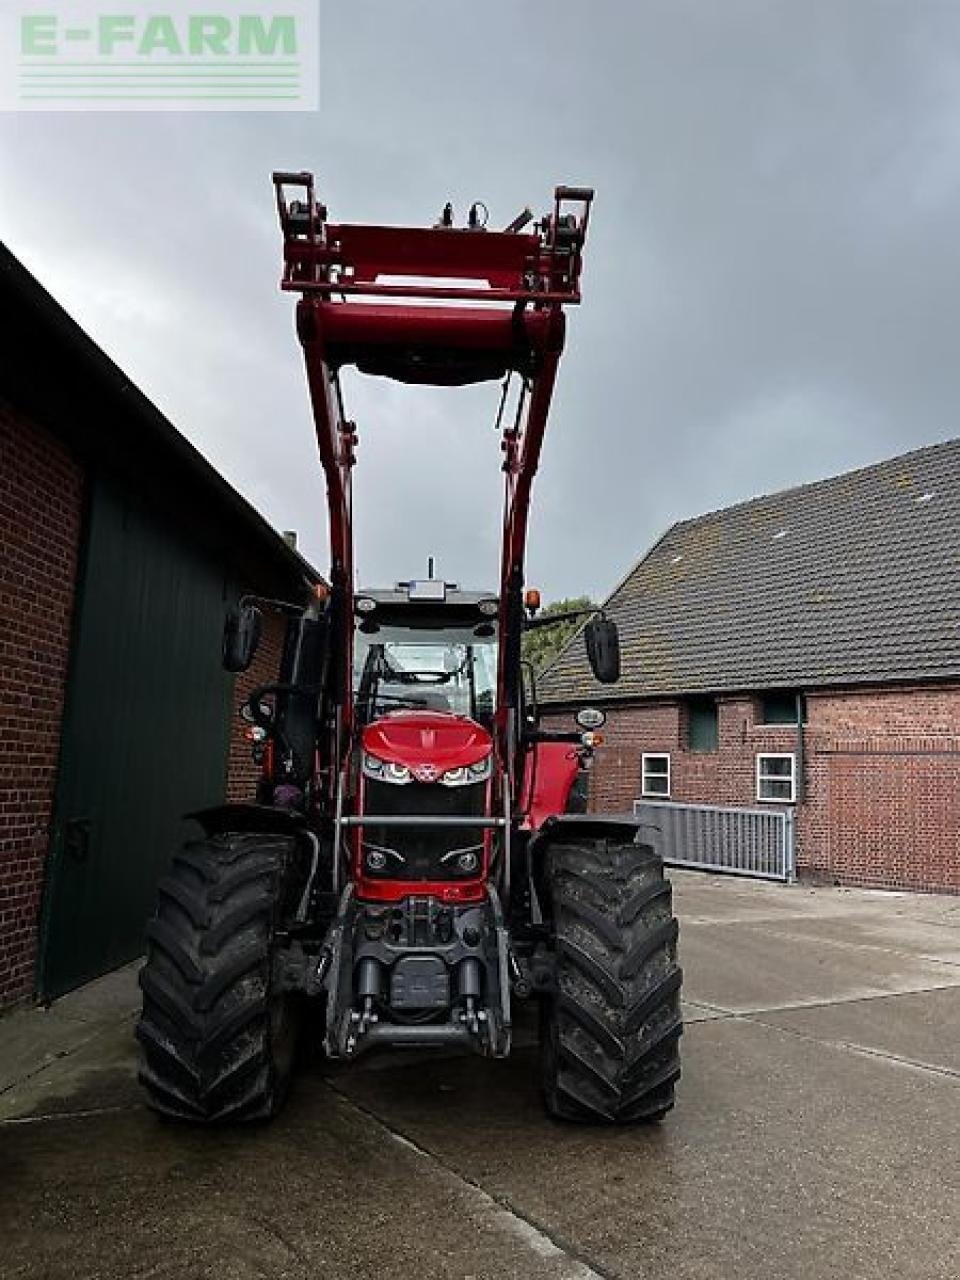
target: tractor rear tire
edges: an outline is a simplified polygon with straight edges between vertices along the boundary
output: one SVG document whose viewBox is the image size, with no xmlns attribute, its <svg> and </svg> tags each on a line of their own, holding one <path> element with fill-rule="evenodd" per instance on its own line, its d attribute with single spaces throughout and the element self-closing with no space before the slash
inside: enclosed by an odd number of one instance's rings
<svg viewBox="0 0 960 1280">
<path fill-rule="evenodd" d="M 296 1056 L 299 1010 L 294 994 L 275 990 L 274 937 L 295 861 L 296 840 L 286 835 L 245 833 L 217 835 L 186 844 L 174 858 L 171 869 L 158 885 L 155 912 L 147 928 L 148 956 L 140 975 L 144 1009 L 136 1031 L 142 1049 L 140 1080 L 149 1106 L 166 1118 L 196 1123 L 241 1122 L 270 1118 L 279 1110 L 288 1090 Z"/>
<path fill-rule="evenodd" d="M 570 1121 L 617 1124 L 659 1121 L 674 1105 L 674 1087 L 680 1075 L 679 1041 L 682 1031 L 680 996 L 682 973 L 677 962 L 678 925 L 672 910 L 672 888 L 664 876 L 662 861 L 649 846 L 615 840 L 586 838 L 554 844 L 547 852 L 546 887 L 553 915 L 556 974 L 555 990 L 542 1003 L 541 1042 L 545 1104 L 551 1116 Z"/>
</svg>

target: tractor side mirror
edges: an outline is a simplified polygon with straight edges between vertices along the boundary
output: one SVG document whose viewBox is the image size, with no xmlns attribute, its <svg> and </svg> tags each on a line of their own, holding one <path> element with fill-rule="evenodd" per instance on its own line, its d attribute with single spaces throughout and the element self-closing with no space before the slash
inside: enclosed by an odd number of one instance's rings
<svg viewBox="0 0 960 1280">
<path fill-rule="evenodd" d="M 612 620 L 602 617 L 589 620 L 584 629 L 584 636 L 588 660 L 594 676 L 600 683 L 611 684 L 617 682 L 620 676 L 620 649 L 618 629 Z"/>
<path fill-rule="evenodd" d="M 256 606 L 241 602 L 237 607 L 230 610 L 226 617 L 223 634 L 222 653 L 223 666 L 228 672 L 239 673 L 248 670 L 255 655 L 262 632 L 262 614 Z"/>
</svg>

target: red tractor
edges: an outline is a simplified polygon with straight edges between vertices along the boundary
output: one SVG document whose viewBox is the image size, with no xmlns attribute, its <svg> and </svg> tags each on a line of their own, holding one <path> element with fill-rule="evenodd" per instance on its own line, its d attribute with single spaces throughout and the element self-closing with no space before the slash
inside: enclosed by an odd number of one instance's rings
<svg viewBox="0 0 960 1280">
<path fill-rule="evenodd" d="M 514 1002 L 534 1000 L 539 1004 L 543 1095 L 550 1114 L 572 1120 L 619 1123 L 658 1120 L 673 1106 L 682 1031 L 676 921 L 661 861 L 629 818 L 586 814 L 583 781 L 602 712 L 583 712 L 569 732 L 540 727 L 532 672 L 521 656 L 524 630 L 557 620 L 536 614 L 536 593 L 524 591 L 524 555 L 530 498 L 564 339 L 566 305 L 578 303 L 581 260 L 593 192 L 558 187 L 552 211 L 535 223 L 527 210 L 504 231 L 487 231 L 476 205 L 465 228 L 455 228 L 449 205 L 432 229 L 331 223 L 307 173 L 273 175 L 284 242 L 283 289 L 299 294 L 297 317 L 328 494 L 331 559 L 329 582 L 306 608 L 244 598 L 226 621 L 223 663 L 238 672 L 252 662 L 265 607 L 282 607 L 289 616 L 279 681 L 254 690 L 245 708 L 265 764 L 258 801 L 194 814 L 203 834 L 179 851 L 158 890 L 142 984 L 141 1079 L 150 1105 L 165 1116 L 202 1123 L 273 1116 L 286 1095 L 304 1022 L 330 1058 L 350 1059 L 376 1046 L 459 1047 L 497 1058 L 510 1053 Z M 495 591 L 465 590 L 432 575 L 384 590 L 356 590 L 352 564 L 351 479 L 359 437 L 344 412 L 338 372 L 346 366 L 405 382 L 448 386 L 503 379 L 498 422 L 506 487 L 499 585 Z M 582 628 L 592 670 L 601 683 L 619 678 L 619 643 L 614 623 L 596 614 Z"/>
</svg>

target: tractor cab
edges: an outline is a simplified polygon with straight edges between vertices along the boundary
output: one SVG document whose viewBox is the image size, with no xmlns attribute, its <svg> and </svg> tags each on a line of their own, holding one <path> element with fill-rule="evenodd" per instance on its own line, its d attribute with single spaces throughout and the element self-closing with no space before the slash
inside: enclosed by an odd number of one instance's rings
<svg viewBox="0 0 960 1280">
<path fill-rule="evenodd" d="M 398 584 L 393 590 L 362 592 L 355 600 L 354 693 L 357 721 L 364 727 L 391 713 L 427 711 L 469 718 L 489 727 L 494 710 L 498 633 L 497 623 L 498 599 L 491 593 L 460 591 L 455 585 L 433 580 Z"/>
<path fill-rule="evenodd" d="M 399 901 L 413 892 L 434 894 L 449 902 L 479 900 L 494 851 L 491 829 L 483 824 L 491 816 L 494 801 L 493 732 L 496 686 L 498 601 L 491 593 L 461 591 L 454 585 L 433 579 L 398 584 L 393 590 L 362 592 L 355 601 L 354 703 L 359 755 L 358 807 L 361 823 L 353 832 L 353 859 L 358 898 Z"/>
</svg>

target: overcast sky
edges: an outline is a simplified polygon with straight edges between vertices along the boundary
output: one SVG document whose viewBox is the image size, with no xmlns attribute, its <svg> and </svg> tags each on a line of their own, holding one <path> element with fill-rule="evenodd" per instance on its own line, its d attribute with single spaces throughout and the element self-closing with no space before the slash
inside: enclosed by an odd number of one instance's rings
<svg viewBox="0 0 960 1280">
<path fill-rule="evenodd" d="M 334 219 L 430 222 L 448 197 L 461 214 L 478 197 L 502 226 L 525 204 L 543 212 L 556 182 L 594 185 L 598 192 L 584 269 L 584 305 L 573 313 L 534 505 L 528 575 L 548 596 L 606 593 L 671 522 L 960 434 L 960 1 L 792 0 L 788 3 L 495 0 L 321 0 L 321 109 L 317 114 L 0 114 L 0 204 L 5 242 L 213 464 L 279 528 L 297 528 L 302 551 L 322 569 L 327 562 L 323 493 L 290 297 L 278 293 L 280 253 L 270 170 L 312 168 Z M 446 576 L 476 586 L 495 582 L 500 495 L 495 386 L 430 392 L 370 378 L 347 388 L 361 438 L 356 491 L 360 578 L 372 586 L 420 572 L 432 552 Z"/>
</svg>

